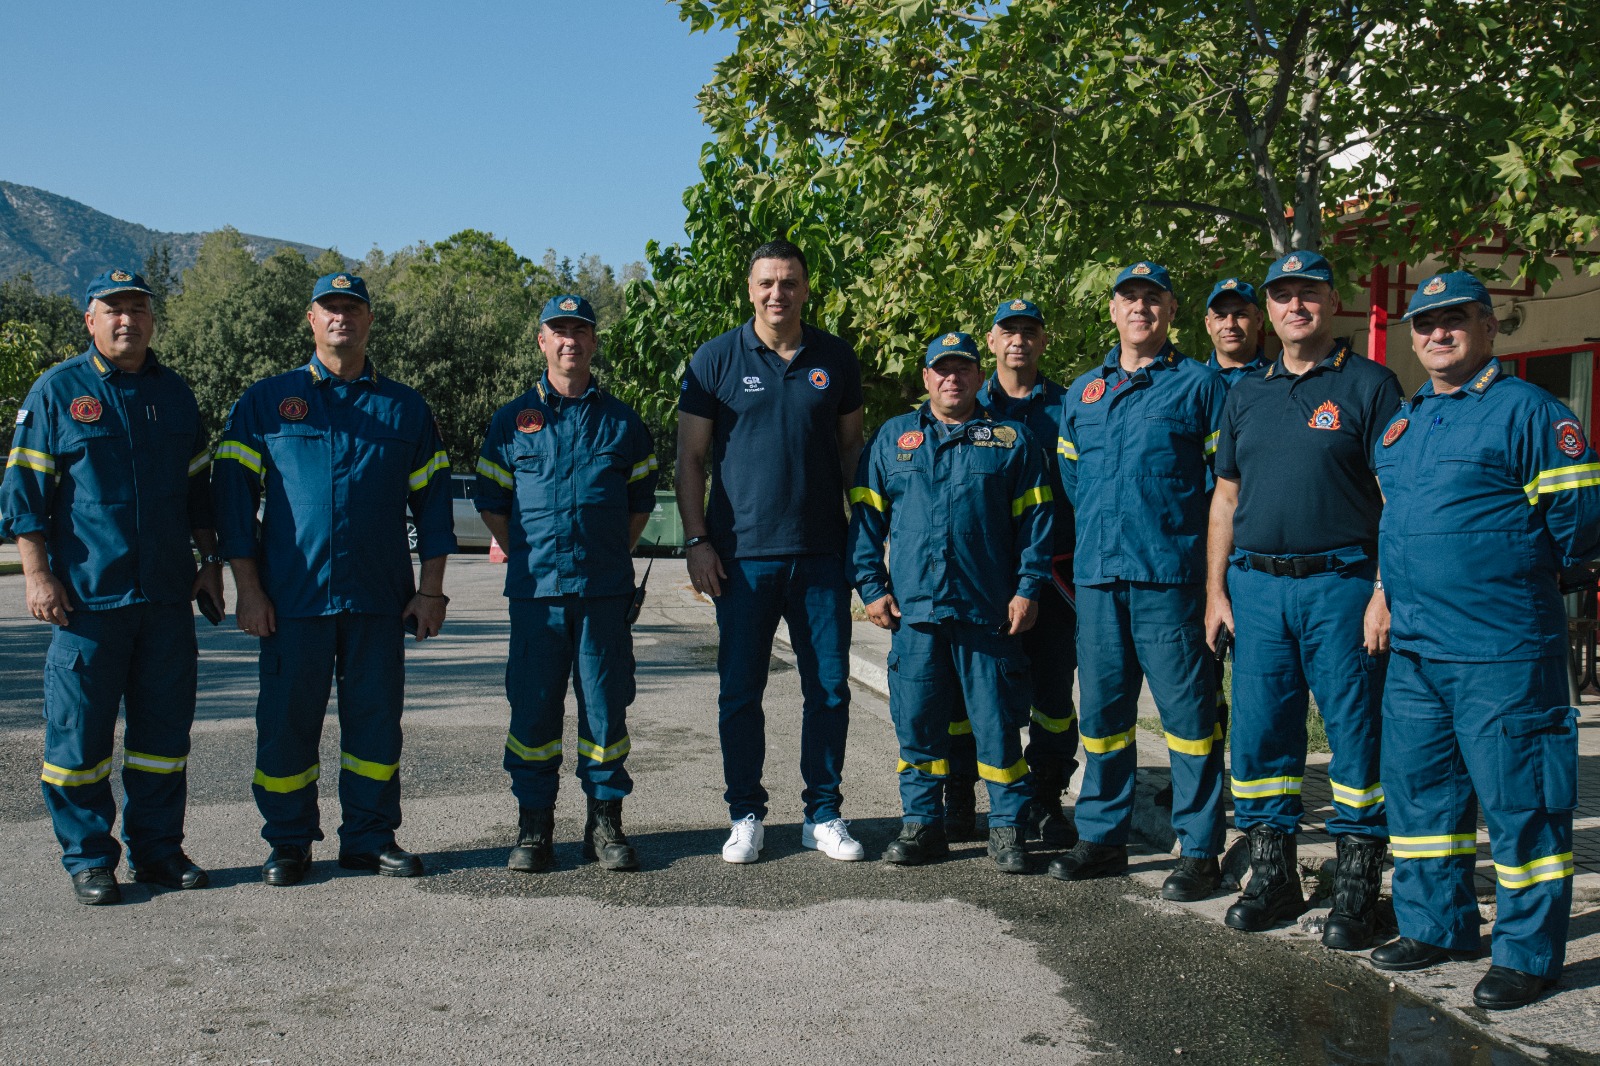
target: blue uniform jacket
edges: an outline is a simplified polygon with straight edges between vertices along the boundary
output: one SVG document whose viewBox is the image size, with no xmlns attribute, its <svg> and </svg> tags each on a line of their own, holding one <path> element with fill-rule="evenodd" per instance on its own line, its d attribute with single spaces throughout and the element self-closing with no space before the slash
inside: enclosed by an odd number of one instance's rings
<svg viewBox="0 0 1600 1066">
<path fill-rule="evenodd" d="M 0 496 L 0 535 L 14 538 L 33 533 L 44 534 L 52 573 L 64 584 L 74 609 L 105 610 L 142 602 L 171 605 L 189 600 L 195 572 L 190 530 L 214 527 L 208 469 L 211 459 L 195 398 L 186 383 L 151 352 L 139 372 L 125 373 L 92 348 L 46 371 L 33 385 L 19 411 Z"/>
<path fill-rule="evenodd" d="M 1020 422 L 1027 426 L 1041 450 L 1045 473 L 1053 496 L 1052 554 L 1056 556 L 1071 555 L 1076 544 L 1072 508 L 1061 485 L 1059 470 L 1054 457 L 1062 403 L 1066 395 L 1066 388 L 1041 374 L 1027 397 L 1014 399 L 1007 394 L 993 374 L 978 390 L 977 399 L 979 406 L 997 420 Z"/>
<path fill-rule="evenodd" d="M 264 380 L 249 388 L 234 406 L 217 452 L 214 472 L 220 553 L 228 558 L 257 558 L 263 585 L 279 617 L 313 617 L 345 612 L 399 614 L 414 593 L 414 576 L 404 525 L 408 505 L 417 527 L 418 554 L 423 560 L 455 551 L 448 462 L 430 408 L 415 390 L 378 374 L 369 359 L 362 375 L 348 384 L 335 378 L 315 355 L 306 366 Z M 258 531 L 255 513 L 264 492 L 266 508 Z"/>
<path fill-rule="evenodd" d="M 985 625 L 1004 625 L 1013 596 L 1038 600 L 1050 577 L 1052 495 L 1039 446 L 1025 426 L 992 420 L 983 409 L 942 439 L 927 403 L 921 409 L 892 418 L 878 430 L 859 461 L 850 530 L 854 580 L 865 604 L 894 592 L 905 623 L 956 620 Z"/>
<path fill-rule="evenodd" d="M 633 592 L 634 580 L 628 532 L 631 515 L 652 512 L 658 465 L 649 431 L 633 409 L 592 383 L 581 397 L 567 399 L 555 391 L 546 375 L 533 389 L 498 410 L 491 421 L 476 467 L 478 510 L 512 517 L 505 596 L 512 598 L 625 595 Z"/>
<path fill-rule="evenodd" d="M 1219 374 L 1168 345 L 1153 362 L 1124 379 L 1119 370 L 1120 345 L 1113 347 L 1102 365 L 1080 376 L 1070 386 L 1062 407 L 1057 451 L 1062 484 L 1074 508 L 1077 531 L 1074 583 L 1091 586 L 1121 580 L 1171 585 L 1204 581 L 1209 477 L 1228 389 Z"/>
<path fill-rule="evenodd" d="M 1600 554 L 1600 462 L 1571 411 L 1542 389 L 1507 374 L 1492 360 L 1473 382 L 1451 394 L 1437 395 L 1429 381 L 1402 407 L 1374 448 L 1374 466 L 1386 499 L 1379 530 L 1379 562 L 1392 617 L 1392 646 L 1427 658 L 1468 662 L 1532 659 L 1566 653 L 1567 619 L 1558 588 L 1559 574 Z"/>
</svg>

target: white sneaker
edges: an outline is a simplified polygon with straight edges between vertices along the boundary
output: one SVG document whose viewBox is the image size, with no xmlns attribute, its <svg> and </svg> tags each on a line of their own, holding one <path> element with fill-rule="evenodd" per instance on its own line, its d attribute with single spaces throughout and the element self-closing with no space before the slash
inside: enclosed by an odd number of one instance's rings
<svg viewBox="0 0 1600 1066">
<path fill-rule="evenodd" d="M 748 815 L 742 819 L 732 822 L 730 834 L 722 849 L 722 858 L 728 863 L 745 864 L 756 862 L 764 843 L 764 828 L 761 822 L 752 815 Z"/>
<path fill-rule="evenodd" d="M 830 858 L 843 861 L 857 861 L 865 858 L 864 848 L 851 834 L 848 828 L 848 822 L 840 817 L 821 823 L 804 822 L 802 830 L 802 843 L 805 848 L 819 850 Z"/>
</svg>

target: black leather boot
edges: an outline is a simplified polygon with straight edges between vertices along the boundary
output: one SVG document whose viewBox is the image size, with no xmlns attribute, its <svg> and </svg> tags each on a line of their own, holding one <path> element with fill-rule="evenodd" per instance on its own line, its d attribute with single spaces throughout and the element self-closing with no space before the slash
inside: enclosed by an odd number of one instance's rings
<svg viewBox="0 0 1600 1066">
<path fill-rule="evenodd" d="M 1225 915 L 1225 925 L 1242 931 L 1263 932 L 1277 922 L 1296 918 L 1306 909 L 1298 869 L 1295 838 L 1267 825 L 1254 825 L 1248 831 L 1251 855 L 1251 876 L 1245 891 Z"/>
<path fill-rule="evenodd" d="M 534 873 L 546 871 L 553 865 L 553 808 L 531 808 L 521 807 L 519 811 L 519 833 L 517 842 L 509 854 L 506 867 L 519 872 Z"/>
<path fill-rule="evenodd" d="M 974 779 L 948 776 L 944 785 L 944 827 L 946 840 L 967 841 L 977 838 L 975 790 L 977 783 Z"/>
<path fill-rule="evenodd" d="M 1322 942 L 1324 946 L 1343 951 L 1361 951 L 1369 947 L 1373 939 L 1375 911 L 1381 887 L 1382 869 L 1387 847 L 1385 839 L 1341 834 L 1336 840 L 1337 855 L 1333 891 L 1333 905 L 1324 927 Z"/>
<path fill-rule="evenodd" d="M 622 800 L 598 800 L 591 797 L 588 801 L 588 813 L 584 832 L 583 854 L 586 859 L 599 862 L 602 867 L 609 870 L 633 870 L 639 868 L 636 853 L 628 841 L 622 827 Z"/>
<path fill-rule="evenodd" d="M 988 854 L 1000 870 L 1009 873 L 1026 873 L 1028 864 L 1024 829 L 1019 826 L 991 826 L 989 831 Z"/>
<path fill-rule="evenodd" d="M 1065 784 L 1059 767 L 1049 767 L 1035 770 L 1032 775 L 1034 793 L 1027 811 L 1026 826 L 1028 832 L 1049 847 L 1070 848 L 1078 842 L 1078 835 L 1074 822 L 1064 813 L 1061 801 L 1062 791 Z"/>
<path fill-rule="evenodd" d="M 884 849 L 883 860 L 900 865 L 918 865 L 945 857 L 949 852 L 946 834 L 942 826 L 907 821 L 903 823 L 901 834 Z"/>
</svg>

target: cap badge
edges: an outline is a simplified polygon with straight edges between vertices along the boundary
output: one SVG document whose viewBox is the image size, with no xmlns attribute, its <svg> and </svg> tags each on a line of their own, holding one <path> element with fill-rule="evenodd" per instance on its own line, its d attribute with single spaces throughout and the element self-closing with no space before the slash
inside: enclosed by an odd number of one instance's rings
<svg viewBox="0 0 1600 1066">
<path fill-rule="evenodd" d="M 288 397 L 280 402 L 278 409 L 283 418 L 293 421 L 299 421 L 304 419 L 308 412 L 308 403 L 301 397 Z"/>
<path fill-rule="evenodd" d="M 1332 400 L 1326 401 L 1316 408 L 1308 423 L 1309 428 L 1323 430 L 1338 430 L 1340 426 L 1340 412 L 1336 404 Z"/>
<path fill-rule="evenodd" d="M 578 307 L 577 301 L 570 297 L 567 297 L 558 304 L 559 309 L 565 311 L 575 311 Z"/>
<path fill-rule="evenodd" d="M 1578 458 L 1583 454 L 1587 446 L 1580 423 L 1574 418 L 1564 418 L 1554 423 L 1558 449 L 1569 458 Z"/>
<path fill-rule="evenodd" d="M 960 345 L 960 337 L 954 333 L 949 333 L 943 337 L 940 344 L 944 347 L 954 347 Z"/>
<path fill-rule="evenodd" d="M 1097 402 L 1105 394 L 1106 386 L 1104 379 L 1094 379 L 1086 385 L 1081 398 L 1081 402 L 1088 404 Z"/>
<path fill-rule="evenodd" d="M 1407 429 L 1409 422 L 1408 418 L 1401 418 L 1390 425 L 1382 439 L 1382 446 L 1386 448 L 1391 446 Z"/>
<path fill-rule="evenodd" d="M 1017 438 L 1017 433 L 1015 429 L 1009 426 L 1001 425 L 993 428 L 993 436 L 996 441 L 1007 444 L 1014 443 Z"/>
<path fill-rule="evenodd" d="M 539 411 L 534 409 L 524 409 L 517 414 L 515 421 L 518 431 L 524 433 L 534 433 L 540 431 L 544 426 L 545 422 L 543 414 Z"/>
<path fill-rule="evenodd" d="M 1446 288 L 1446 283 L 1443 278 L 1436 277 L 1425 285 L 1422 291 L 1424 295 L 1432 296 L 1443 292 Z"/>
<path fill-rule="evenodd" d="M 897 440 L 897 445 L 900 450 L 909 451 L 917 449 L 924 443 L 925 437 L 924 433 L 920 431 L 908 431 L 900 436 Z"/>
<path fill-rule="evenodd" d="M 132 275 L 122 270 L 113 270 L 110 275 L 111 280 L 118 283 L 127 282 L 132 280 Z"/>
<path fill-rule="evenodd" d="M 1285 272 L 1293 272 L 1301 270 L 1303 265 L 1298 256 L 1291 256 L 1282 263 L 1282 270 Z"/>
<path fill-rule="evenodd" d="M 347 276 L 342 274 L 334 277 L 330 283 L 330 287 L 338 289 L 349 289 L 352 283 Z"/>
<path fill-rule="evenodd" d="M 1018 299 L 1011 302 L 1009 306 L 1011 310 L 1021 311 L 1027 309 L 1028 305 L 1026 301 Z"/>
<path fill-rule="evenodd" d="M 817 389 L 821 390 L 826 389 L 829 383 L 829 376 L 825 370 L 818 368 L 812 370 L 808 377 L 809 382 Z"/>
<path fill-rule="evenodd" d="M 1151 268 L 1147 263 L 1141 262 L 1131 267 L 1130 274 L 1137 276 L 1143 276 L 1151 273 Z"/>
<path fill-rule="evenodd" d="M 1228 278 L 1221 284 L 1221 288 L 1227 290 L 1237 289 L 1239 282 L 1234 278 Z"/>
<path fill-rule="evenodd" d="M 82 423 L 92 423 L 99 420 L 103 412 L 102 404 L 91 396 L 81 396 L 74 399 L 70 406 L 70 414 L 73 419 Z"/>
</svg>

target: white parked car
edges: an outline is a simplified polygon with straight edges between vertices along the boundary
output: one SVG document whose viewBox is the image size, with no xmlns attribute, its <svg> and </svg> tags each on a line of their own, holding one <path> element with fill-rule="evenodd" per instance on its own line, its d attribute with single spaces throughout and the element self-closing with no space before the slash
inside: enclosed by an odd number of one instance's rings
<svg viewBox="0 0 1600 1066">
<path fill-rule="evenodd" d="M 474 503 L 476 477 L 472 475 L 451 475 L 454 530 L 460 549 L 489 549 L 492 537 Z M 408 543 L 413 552 L 417 547 L 417 534 L 414 522 L 408 517 L 406 524 Z"/>
</svg>

